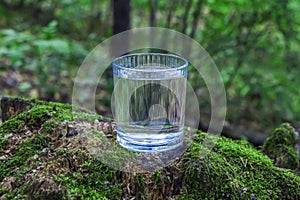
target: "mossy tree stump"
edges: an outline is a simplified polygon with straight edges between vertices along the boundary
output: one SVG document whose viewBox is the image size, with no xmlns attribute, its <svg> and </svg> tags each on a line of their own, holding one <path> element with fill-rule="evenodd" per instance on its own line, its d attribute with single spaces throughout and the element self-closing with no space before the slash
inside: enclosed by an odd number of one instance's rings
<svg viewBox="0 0 300 200">
<path fill-rule="evenodd" d="M 96 126 L 98 131 L 104 132 L 107 137 L 114 140 L 115 135 L 114 124 L 110 120 L 106 120 L 101 116 L 89 113 L 80 108 L 72 109 L 72 105 L 33 100 L 4 98 L 1 105 L 4 121 L 0 126 L 0 199 L 300 199 L 300 178 L 295 170 L 280 168 L 274 165 L 275 162 L 245 141 L 234 141 L 227 138 L 217 138 L 218 140 L 212 149 L 206 149 L 202 144 L 203 140 L 215 136 L 195 131 L 194 140 L 183 155 L 168 166 L 148 173 L 135 173 L 125 172 L 111 168 L 90 154 L 82 143 L 80 134 L 84 134 L 85 127 Z M 74 119 L 72 111 L 78 113 L 80 121 Z M 202 158 L 204 152 L 206 156 Z"/>
</svg>

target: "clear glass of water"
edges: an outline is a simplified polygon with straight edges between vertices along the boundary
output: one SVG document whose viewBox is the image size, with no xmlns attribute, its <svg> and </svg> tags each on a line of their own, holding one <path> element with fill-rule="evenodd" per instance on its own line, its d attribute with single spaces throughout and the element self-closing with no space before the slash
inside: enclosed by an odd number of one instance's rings
<svg viewBox="0 0 300 200">
<path fill-rule="evenodd" d="M 116 58 L 112 63 L 113 67 L 114 83 L 114 115 L 117 125 L 117 140 L 120 145 L 127 149 L 140 152 L 160 152 L 174 149 L 182 145 L 184 134 L 185 106 L 187 69 L 188 63 L 185 59 L 175 55 L 170 54 L 148 53 L 141 53 L 139 54 L 131 54 Z"/>
</svg>

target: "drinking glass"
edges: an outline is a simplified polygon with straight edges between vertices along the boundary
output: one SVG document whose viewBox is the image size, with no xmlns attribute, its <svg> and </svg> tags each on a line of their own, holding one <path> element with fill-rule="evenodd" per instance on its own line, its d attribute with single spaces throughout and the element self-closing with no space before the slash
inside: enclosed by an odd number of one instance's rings
<svg viewBox="0 0 300 200">
<path fill-rule="evenodd" d="M 114 80 L 114 115 L 117 126 L 117 140 L 120 145 L 127 149 L 140 152 L 158 152 L 170 150 L 177 148 L 182 144 L 184 136 L 185 104 L 187 71 L 188 63 L 186 59 L 172 54 L 146 53 L 141 53 L 137 54 L 130 54 L 114 59 L 112 63 Z"/>
</svg>

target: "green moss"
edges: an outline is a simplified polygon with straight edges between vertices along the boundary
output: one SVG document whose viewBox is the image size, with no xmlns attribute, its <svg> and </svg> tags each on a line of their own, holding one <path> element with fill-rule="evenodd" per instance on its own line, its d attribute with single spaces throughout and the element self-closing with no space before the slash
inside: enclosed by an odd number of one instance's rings
<svg viewBox="0 0 300 200">
<path fill-rule="evenodd" d="M 27 100 L 23 99 L 26 101 L 34 104 L 35 106 L 29 110 L 18 115 L 0 125 L 0 154 L 5 148 L 5 146 L 10 145 L 9 139 L 5 135 L 12 134 L 22 134 L 28 129 L 33 132 L 33 136 L 26 139 L 20 144 L 14 144 L 13 150 L 10 153 L 9 159 L 0 162 L 0 182 L 5 177 L 13 176 L 17 178 L 16 184 L 20 186 L 8 195 L 14 196 L 18 194 L 26 194 L 26 189 L 29 183 L 22 184 L 21 177 L 25 175 L 32 166 L 26 164 L 29 162 L 37 162 L 31 158 L 35 155 L 40 155 L 42 149 L 48 146 L 48 139 L 42 134 L 51 134 L 55 124 L 60 121 L 69 121 L 78 120 L 93 121 L 102 117 L 101 116 L 86 112 L 82 109 L 73 106 L 69 104 L 64 104 L 51 102 L 49 103 L 32 99 Z M 81 185 L 82 191 L 87 189 Z M 93 177 L 93 178 L 97 178 L 97 173 Z M 83 193 L 91 193 L 86 191 Z M 99 172 L 100 171 L 95 171 L 95 173 Z M 90 179 L 84 179 L 88 181 Z M 80 182 L 76 183 L 80 185 Z"/>
<path fill-rule="evenodd" d="M 299 163 L 299 161 L 298 152 L 294 146 L 296 142 L 297 133 L 291 125 L 287 123 L 283 123 L 279 128 L 275 129 L 271 136 L 267 139 L 262 148 L 262 151 L 272 159 L 275 165 L 284 168 L 292 169 L 296 169 Z"/>
<path fill-rule="evenodd" d="M 298 196 L 300 189 L 300 177 L 288 171 L 277 168 L 273 165 L 272 160 L 260 153 L 248 144 L 242 145 L 238 142 L 233 141 L 225 138 L 220 138 L 212 150 L 206 149 L 199 143 L 193 142 L 181 161 L 181 168 L 184 169 L 184 194 L 178 197 L 180 199 L 248 199 L 254 198 L 261 199 L 292 199 Z M 203 138 L 204 134 L 195 137 Z M 207 155 L 202 159 L 203 153 Z M 286 192 L 287 188 L 290 191 Z"/>
<path fill-rule="evenodd" d="M 79 196 L 83 199 L 121 199 L 122 192 L 120 188 L 120 183 L 115 179 L 117 171 L 110 168 L 100 162 L 97 159 L 91 158 L 87 161 L 86 161 L 82 167 L 82 171 L 84 171 L 84 173 L 79 172 L 75 172 L 70 175 L 64 176 L 66 175 L 62 175 L 54 176 L 55 180 L 66 187 L 68 197 L 69 196 Z"/>
<path fill-rule="evenodd" d="M 67 120 L 69 121 L 73 121 L 74 119 L 81 120 L 92 121 L 96 119 L 97 118 L 102 118 L 102 116 L 98 115 L 95 114 L 85 109 L 75 105 L 56 102 L 47 102 L 35 99 L 28 99 L 20 98 L 20 100 L 34 105 L 34 108 L 39 108 L 39 109 L 48 107 L 48 111 L 51 111 L 53 115 L 52 117 L 56 119 L 54 120 L 61 121 Z"/>
<path fill-rule="evenodd" d="M 24 127 L 25 123 L 22 119 L 13 119 L 15 120 L 10 120 L 5 122 L 1 124 L 0 129 L 0 134 L 4 135 L 6 134 L 13 133 L 17 133 L 21 131 Z"/>
<path fill-rule="evenodd" d="M 22 131 L 25 125 L 25 122 L 21 119 L 15 119 L 13 120 L 9 120 L 1 124 L 0 125 L 0 153 L 2 153 L 5 146 L 9 143 L 9 139 L 7 137 L 8 134 L 14 134 L 18 133 Z"/>
<path fill-rule="evenodd" d="M 22 194 L 24 189 L 24 188 L 21 182 L 22 182 L 22 178 L 25 173 L 27 173 L 31 166 L 30 165 L 30 161 L 34 155 L 38 155 L 43 148 L 47 147 L 47 142 L 42 135 L 38 134 L 37 133 L 34 137 L 30 138 L 22 143 L 16 147 L 14 154 L 7 160 L 0 162 L 0 166 L 1 170 L 0 175 L 0 180 L 1 180 L 5 177 L 13 177 L 17 178 L 15 184 L 19 186 L 18 190 L 13 192 L 18 192 Z"/>
<path fill-rule="evenodd" d="M 52 176 L 56 182 L 66 188 L 66 197 L 88 199 L 119 199 L 124 198 L 124 183 L 129 185 L 133 191 L 127 197 L 139 199 L 155 198 L 159 197 L 166 198 L 175 196 L 180 199 L 298 199 L 300 191 L 300 177 L 289 170 L 282 169 L 274 166 L 274 161 L 255 149 L 247 141 L 235 141 L 225 138 L 221 138 L 195 131 L 194 140 L 190 145 L 188 150 L 179 161 L 166 168 L 147 174 L 131 174 L 121 173 L 101 163 L 99 158 L 91 157 L 87 158 L 83 149 L 72 151 L 65 146 L 52 149 L 56 154 L 52 163 L 63 158 L 71 158 L 75 157 L 83 160 L 81 164 L 76 163 L 76 167 L 66 172 Z M 39 161 L 35 159 L 36 155 L 42 157 L 41 149 L 51 147 L 48 135 L 52 134 L 57 122 L 81 120 L 92 122 L 101 116 L 93 114 L 83 109 L 66 104 L 50 103 L 34 100 L 26 100 L 36 104 L 32 109 L 16 116 L 0 125 L 0 149 L 8 146 L 10 141 L 5 136 L 9 134 L 21 134 L 27 129 L 31 130 L 33 135 L 25 140 L 20 144 L 16 144 L 5 161 L 0 161 L 0 181 L 5 177 L 10 176 L 17 177 L 17 187 L 8 195 L 10 200 L 18 195 L 26 195 L 29 182 L 22 182 L 22 177 L 29 176 L 32 166 L 37 166 Z M 276 141 L 283 141 L 285 145 L 283 151 L 293 152 L 292 147 L 293 141 L 289 129 L 282 130 L 282 126 L 279 131 L 288 133 L 286 139 L 279 138 L 283 135 L 276 131 Z M 137 154 L 133 154 L 106 155 L 115 162 L 121 157 L 128 161 Z M 216 143 L 212 149 L 206 149 L 202 142 Z M 267 142 L 264 148 L 271 147 L 271 142 Z M 7 192 L 0 189 L 0 196 Z M 45 158 L 43 165 L 52 164 L 47 162 Z M 291 159 L 295 160 L 295 154 L 291 154 Z M 117 144 L 114 148 L 120 148 Z M 99 137 L 104 136 L 100 133 Z"/>
<path fill-rule="evenodd" d="M 83 120 L 88 122 L 92 122 L 96 119 L 104 118 L 100 115 L 96 115 L 76 106 L 73 106 L 69 104 L 65 104 L 53 102 L 49 102 L 49 103 L 32 99 L 33 100 L 27 100 L 28 102 L 35 103 L 34 107 L 28 111 L 20 114 L 12 119 L 5 122 L 0 126 L 0 134 L 4 135 L 10 133 L 17 133 L 21 132 L 24 127 L 24 125 L 36 127 L 37 126 L 43 125 L 46 132 L 50 132 L 56 122 L 65 121 Z"/>
</svg>

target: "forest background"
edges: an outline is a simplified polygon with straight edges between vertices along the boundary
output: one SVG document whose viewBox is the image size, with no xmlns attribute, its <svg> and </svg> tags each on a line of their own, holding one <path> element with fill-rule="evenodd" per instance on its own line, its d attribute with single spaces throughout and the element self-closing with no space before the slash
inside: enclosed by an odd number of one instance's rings
<svg viewBox="0 0 300 200">
<path fill-rule="evenodd" d="M 266 136 L 281 123 L 287 121 L 298 127 L 300 120 L 300 77 L 300 55 L 300 2 L 296 0 L 225 0 L 221 1 L 213 0 L 169 0 L 165 1 L 151 0 L 51 0 L 1 0 L 0 5 L 0 96 L 19 96 L 43 99 L 48 101 L 71 102 L 73 82 L 81 63 L 91 50 L 99 43 L 117 33 L 127 29 L 141 27 L 154 26 L 172 29 L 187 35 L 200 43 L 210 55 L 218 67 L 225 85 L 227 100 L 227 113 L 224 133 L 232 137 L 248 139 L 254 143 L 261 144 Z M 209 122 L 210 116 L 210 97 L 203 80 L 197 72 L 191 68 L 188 79 L 194 89 L 199 99 L 201 115 L 201 123 L 199 127 L 204 129 Z M 110 104 L 113 87 L 113 82 L 110 74 L 106 73 L 105 79 L 99 84 L 96 95 L 96 109 L 98 113 L 107 116 L 111 116 Z"/>
</svg>

